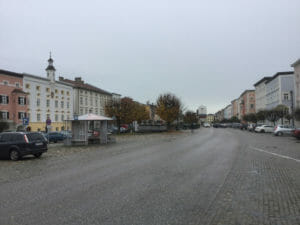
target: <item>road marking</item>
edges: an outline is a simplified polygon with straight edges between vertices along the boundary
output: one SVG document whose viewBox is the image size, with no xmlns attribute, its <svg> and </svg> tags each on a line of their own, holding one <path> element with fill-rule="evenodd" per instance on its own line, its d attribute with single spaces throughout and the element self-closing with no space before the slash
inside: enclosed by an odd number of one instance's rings
<svg viewBox="0 0 300 225">
<path fill-rule="evenodd" d="M 288 156 L 282 155 L 275 153 L 271 152 L 258 148 L 250 146 L 251 149 L 255 150 L 269 154 L 279 157 L 287 159 L 293 160 L 299 163 L 300 163 L 300 160 L 298 159 L 293 158 Z"/>
</svg>

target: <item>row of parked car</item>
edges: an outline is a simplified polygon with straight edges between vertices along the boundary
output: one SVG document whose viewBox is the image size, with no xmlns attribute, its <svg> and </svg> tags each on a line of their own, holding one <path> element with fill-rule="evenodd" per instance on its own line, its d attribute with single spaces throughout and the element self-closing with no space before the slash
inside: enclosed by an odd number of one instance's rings
<svg viewBox="0 0 300 225">
<path fill-rule="evenodd" d="M 0 133 L 0 158 L 7 158 L 13 160 L 17 160 L 27 155 L 33 155 L 38 158 L 48 149 L 47 145 L 51 142 L 56 143 L 62 141 L 67 138 L 71 137 L 71 131 L 62 131 L 60 132 L 51 132 L 47 133 L 39 132 L 4 132 Z"/>
<path fill-rule="evenodd" d="M 255 124 L 253 123 L 249 124 L 237 123 L 217 123 L 213 124 L 213 127 L 218 128 L 228 128 L 226 127 L 235 128 L 239 128 L 237 129 L 252 131 L 260 133 L 272 133 L 276 136 L 288 135 L 292 135 L 297 138 L 300 139 L 300 128 L 295 128 L 291 126 L 285 125 L 278 125 L 274 126 L 263 124 L 258 124 L 260 123 Z"/>
</svg>

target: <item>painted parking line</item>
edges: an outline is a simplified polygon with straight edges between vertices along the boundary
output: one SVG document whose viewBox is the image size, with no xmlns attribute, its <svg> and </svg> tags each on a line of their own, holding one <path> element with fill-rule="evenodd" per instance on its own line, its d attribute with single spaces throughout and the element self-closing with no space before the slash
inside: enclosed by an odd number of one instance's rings
<svg viewBox="0 0 300 225">
<path fill-rule="evenodd" d="M 296 161 L 296 162 L 300 163 L 300 160 L 298 159 L 283 155 L 272 152 L 267 151 L 262 149 L 250 146 L 251 149 L 262 152 L 272 155 L 282 158 L 283 158 Z"/>
</svg>

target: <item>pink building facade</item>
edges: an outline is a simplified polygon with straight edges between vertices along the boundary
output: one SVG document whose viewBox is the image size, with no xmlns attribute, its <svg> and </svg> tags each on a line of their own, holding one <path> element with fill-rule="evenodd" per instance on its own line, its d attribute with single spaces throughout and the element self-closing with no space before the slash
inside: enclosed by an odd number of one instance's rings
<svg viewBox="0 0 300 225">
<path fill-rule="evenodd" d="M 22 90 L 23 84 L 23 78 L 22 74 L 17 73 L 4 70 L 0 70 L 0 120 L 9 122 L 13 126 L 22 125 L 24 117 L 27 117 L 27 108 L 28 110 L 27 103 L 28 105 L 27 94 Z"/>
</svg>

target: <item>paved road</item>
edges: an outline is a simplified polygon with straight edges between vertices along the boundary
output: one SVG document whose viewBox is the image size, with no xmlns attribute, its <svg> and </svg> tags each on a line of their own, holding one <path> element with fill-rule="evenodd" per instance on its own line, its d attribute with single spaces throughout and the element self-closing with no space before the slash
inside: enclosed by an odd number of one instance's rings
<svg viewBox="0 0 300 225">
<path fill-rule="evenodd" d="M 171 137 L 167 135 L 162 138 L 151 138 L 147 141 L 132 140 L 128 142 L 86 151 L 80 150 L 66 154 L 55 154 L 59 149 L 52 150 L 40 159 L 26 159 L 19 162 L 0 161 L 0 225 L 21 224 L 27 225 L 80 224 L 156 225 L 177 224 L 187 225 L 192 224 L 280 224 L 289 225 L 300 224 L 300 145 L 296 140 L 286 137 L 276 137 L 266 134 L 256 134 L 230 129 L 211 129 L 200 130 L 192 134 L 188 133 Z"/>
</svg>

